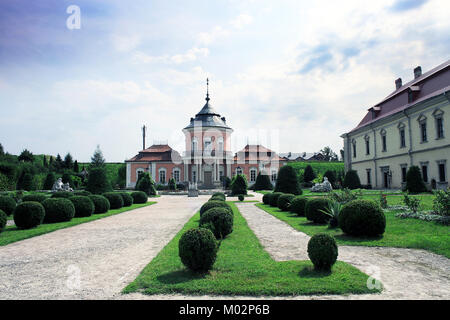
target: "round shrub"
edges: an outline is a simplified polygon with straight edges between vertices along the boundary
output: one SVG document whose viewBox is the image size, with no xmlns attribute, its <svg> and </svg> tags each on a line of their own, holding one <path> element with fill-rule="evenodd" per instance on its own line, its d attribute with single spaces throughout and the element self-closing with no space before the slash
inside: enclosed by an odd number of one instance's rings
<svg viewBox="0 0 450 320">
<path fill-rule="evenodd" d="M 15 208 L 14 213 L 14 222 L 18 229 L 30 229 L 39 225 L 43 222 L 44 217 L 46 214 L 44 208 L 42 204 L 38 202 L 22 202 Z"/>
<path fill-rule="evenodd" d="M 103 196 L 107 198 L 110 203 L 110 208 L 113 209 L 119 209 L 123 207 L 124 203 L 122 198 L 120 194 L 119 193 L 112 192 L 108 192 L 103 194 Z"/>
<path fill-rule="evenodd" d="M 16 207 L 16 202 L 12 197 L 8 196 L 0 196 L 0 210 L 1 210 L 8 216 L 12 214 L 13 214 L 14 210 Z"/>
<path fill-rule="evenodd" d="M 354 236 L 366 236 L 371 237 L 380 235 L 384 233 L 386 225 L 386 219 L 382 209 L 381 208 L 378 203 L 370 200 L 359 199 L 351 201 L 345 205 L 340 212 L 338 220 L 339 226 L 344 233 Z"/>
<path fill-rule="evenodd" d="M 343 183 L 343 187 L 345 188 L 352 189 L 350 190 L 361 188 L 361 185 L 359 177 L 356 170 L 349 170 L 345 175 Z"/>
<path fill-rule="evenodd" d="M 33 201 L 41 203 L 49 197 L 44 194 L 28 194 L 30 195 L 25 195 L 22 199 L 22 201 Z"/>
<path fill-rule="evenodd" d="M 209 230 L 204 228 L 195 228 L 187 231 L 182 235 L 179 241 L 179 256 L 183 264 L 192 271 L 200 273 L 204 273 L 211 269 L 216 259 L 217 251 L 218 249 L 216 240 L 213 233 Z"/>
<path fill-rule="evenodd" d="M 74 190 L 73 195 L 80 196 L 87 196 L 92 195 L 92 193 L 86 190 L 78 190 L 80 191 L 75 191 Z"/>
<path fill-rule="evenodd" d="M 275 192 L 289 193 L 296 195 L 301 195 L 302 191 L 299 184 L 296 170 L 290 166 L 286 165 L 281 167 L 278 173 L 275 188 Z"/>
<path fill-rule="evenodd" d="M 208 210 L 201 216 L 199 225 L 201 227 L 205 227 L 211 230 L 217 239 L 222 239 L 224 238 L 233 231 L 233 216 L 228 209 L 221 207 L 215 207 Z"/>
<path fill-rule="evenodd" d="M 69 199 L 63 198 L 50 198 L 43 201 L 42 204 L 45 209 L 45 214 L 44 223 L 53 223 L 69 221 L 75 216 L 75 208 L 73 204 Z"/>
<path fill-rule="evenodd" d="M 288 211 L 289 208 L 295 196 L 294 194 L 283 194 L 278 197 L 277 205 L 280 210 L 284 211 Z"/>
<path fill-rule="evenodd" d="M 283 194 L 280 192 L 274 192 L 270 194 L 269 198 L 269 202 L 270 206 L 275 207 L 279 206 L 278 205 L 278 198 Z"/>
<path fill-rule="evenodd" d="M 66 198 L 66 199 L 74 195 L 70 192 L 66 191 L 59 191 L 54 193 L 50 196 L 53 198 Z"/>
<path fill-rule="evenodd" d="M 148 196 L 145 192 L 141 191 L 134 191 L 136 192 L 132 192 L 131 195 L 133 199 L 133 203 L 138 204 L 146 203 L 148 200 Z"/>
<path fill-rule="evenodd" d="M 214 197 L 214 200 L 220 200 L 225 201 L 226 199 L 226 197 L 224 193 L 220 192 L 217 192 L 213 194 L 211 198 L 211 201 Z"/>
<path fill-rule="evenodd" d="M 305 210 L 308 200 L 306 197 L 302 196 L 296 196 L 292 201 L 290 206 L 289 208 L 290 212 L 295 213 L 299 216 L 305 216 Z"/>
<path fill-rule="evenodd" d="M 412 193 L 419 193 L 424 192 L 426 191 L 426 187 L 422 177 L 421 171 L 419 167 L 415 166 L 411 166 L 408 170 L 406 176 L 406 190 Z"/>
<path fill-rule="evenodd" d="M 240 201 L 244 201 L 245 198 L 244 195 L 238 195 L 238 200 Z"/>
<path fill-rule="evenodd" d="M 314 235 L 308 242 L 308 250 L 307 248 L 308 255 L 314 266 L 316 270 L 330 271 L 337 259 L 338 253 L 338 248 L 335 239 L 331 236 L 327 234 L 319 234 Z"/>
<path fill-rule="evenodd" d="M 231 214 L 233 214 L 231 207 L 224 201 L 215 200 L 211 200 L 202 205 L 202 206 L 200 209 L 200 216 L 201 216 L 208 210 L 215 207 L 221 207 L 226 209 L 230 211 Z"/>
<path fill-rule="evenodd" d="M 0 234 L 3 231 L 6 226 L 7 221 L 7 217 L 6 213 L 2 210 L 0 208 Z"/>
<path fill-rule="evenodd" d="M 98 214 L 105 213 L 110 209 L 110 205 L 109 200 L 105 197 L 101 195 L 90 195 L 89 198 L 93 203 L 94 205 L 94 214 Z"/>
<path fill-rule="evenodd" d="M 125 192 L 122 192 L 118 194 L 120 194 L 123 200 L 123 205 L 124 207 L 128 207 L 132 205 L 133 203 L 133 198 L 129 193 Z"/>
<path fill-rule="evenodd" d="M 270 194 L 272 193 L 267 193 L 263 195 L 262 200 L 265 205 L 269 205 L 270 203 Z"/>
<path fill-rule="evenodd" d="M 305 213 L 306 217 L 309 221 L 313 221 L 315 223 L 322 224 L 327 223 L 330 218 L 329 216 L 319 210 L 327 210 L 329 206 L 329 201 L 328 199 L 320 198 L 315 198 L 308 201 L 305 208 Z"/>
<path fill-rule="evenodd" d="M 94 213 L 95 209 L 95 206 L 92 200 L 87 196 L 74 196 L 69 199 L 73 204 L 75 208 L 75 216 L 78 217 L 86 217 L 90 216 Z"/>
</svg>

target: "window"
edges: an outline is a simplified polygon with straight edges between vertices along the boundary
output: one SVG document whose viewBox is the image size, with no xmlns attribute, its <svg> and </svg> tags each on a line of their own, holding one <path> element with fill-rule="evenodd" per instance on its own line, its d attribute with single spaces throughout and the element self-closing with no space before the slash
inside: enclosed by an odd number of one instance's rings
<svg viewBox="0 0 450 320">
<path fill-rule="evenodd" d="M 224 149 L 223 148 L 223 138 L 221 138 L 223 137 L 219 138 L 218 145 L 218 150 L 221 154 L 222 153 Z"/>
<path fill-rule="evenodd" d="M 237 169 L 236 167 L 236 174 L 238 175 L 242 174 L 242 168 L 238 167 Z"/>
<path fill-rule="evenodd" d="M 197 139 L 195 137 L 192 142 L 192 151 L 197 151 L 198 145 Z"/>
<path fill-rule="evenodd" d="M 370 140 L 369 136 L 365 136 L 365 141 L 366 151 L 366 155 L 369 155 L 370 153 L 370 143 L 369 138 Z"/>
<path fill-rule="evenodd" d="M 381 133 L 382 148 L 382 152 L 386 152 L 387 150 L 387 143 L 386 134 L 386 130 L 382 129 L 384 130 L 381 130 L 380 135 Z"/>
<path fill-rule="evenodd" d="M 407 165 L 401 165 L 401 178 L 403 183 L 406 182 L 407 169 Z"/>
<path fill-rule="evenodd" d="M 367 179 L 367 184 L 370 185 L 371 185 L 371 169 L 366 169 Z"/>
<path fill-rule="evenodd" d="M 277 178 L 277 171 L 273 170 L 272 169 L 271 180 L 272 182 L 276 182 Z"/>
<path fill-rule="evenodd" d="M 356 141 L 354 140 L 352 141 L 353 153 L 353 158 L 356 158 Z"/>
<path fill-rule="evenodd" d="M 253 168 L 250 171 L 250 182 L 255 182 L 256 180 L 256 176 L 257 170 Z"/>
<path fill-rule="evenodd" d="M 400 147 L 402 148 L 406 146 L 405 131 L 404 129 L 400 129 Z"/>
<path fill-rule="evenodd" d="M 422 165 L 421 167 L 422 171 L 422 175 L 423 179 L 424 182 L 428 182 L 428 171 L 427 173 L 428 166 L 426 165 Z"/>
<path fill-rule="evenodd" d="M 437 118 L 436 121 L 437 137 L 437 139 L 441 139 L 444 138 L 443 125 L 443 118 Z"/>
<path fill-rule="evenodd" d="M 165 169 L 160 169 L 159 172 L 159 181 L 161 184 L 165 184 L 166 182 L 166 173 Z"/>
<path fill-rule="evenodd" d="M 445 164 L 444 163 L 440 163 L 439 165 L 438 163 L 439 175 L 439 181 L 441 182 L 445 182 L 446 180 Z"/>
<path fill-rule="evenodd" d="M 180 170 L 177 168 L 175 168 L 173 172 L 173 177 L 177 183 L 180 181 Z"/>
<path fill-rule="evenodd" d="M 204 144 L 204 149 L 207 150 L 209 149 L 211 145 L 211 141 L 205 141 Z"/>
<path fill-rule="evenodd" d="M 426 122 L 422 122 L 420 125 L 421 135 L 421 142 L 427 142 L 427 129 Z"/>
<path fill-rule="evenodd" d="M 197 181 L 197 173 L 198 172 L 194 171 L 192 173 L 192 180 L 195 184 Z"/>
</svg>

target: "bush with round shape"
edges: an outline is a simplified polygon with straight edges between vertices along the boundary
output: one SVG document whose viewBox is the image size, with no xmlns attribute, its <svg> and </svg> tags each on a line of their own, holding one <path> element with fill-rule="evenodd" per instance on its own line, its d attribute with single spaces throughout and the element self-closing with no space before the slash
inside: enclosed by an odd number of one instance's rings
<svg viewBox="0 0 450 320">
<path fill-rule="evenodd" d="M 295 213 L 299 216 L 305 216 L 305 210 L 308 200 L 306 197 L 302 196 L 296 196 L 292 201 L 290 206 L 289 209 L 290 212 Z"/>
<path fill-rule="evenodd" d="M 0 210 L 1 210 L 8 216 L 12 214 L 13 214 L 14 210 L 16 207 L 16 202 L 12 197 L 8 196 L 0 196 Z"/>
<path fill-rule="evenodd" d="M 244 195 L 238 195 L 238 200 L 240 201 L 244 201 L 245 198 Z"/>
<path fill-rule="evenodd" d="M 225 201 L 226 199 L 226 197 L 224 193 L 220 192 L 217 192 L 213 194 L 211 198 L 211 201 L 214 197 L 214 200 L 220 200 Z"/>
<path fill-rule="evenodd" d="M 100 214 L 105 213 L 110 209 L 110 205 L 109 200 L 105 197 L 101 195 L 88 195 L 89 199 L 93 202 L 94 206 L 94 214 Z"/>
<path fill-rule="evenodd" d="M 361 188 L 361 185 L 359 177 L 356 171 L 354 170 L 349 170 L 345 175 L 343 183 L 343 187 L 345 188 L 352 189 L 350 190 Z"/>
<path fill-rule="evenodd" d="M 75 217 L 86 217 L 90 216 L 94 213 L 95 209 L 95 206 L 92 200 L 87 196 L 74 196 L 69 198 L 69 199 L 73 204 L 75 208 Z"/>
<path fill-rule="evenodd" d="M 86 190 L 77 190 L 79 191 L 75 191 L 74 190 L 73 195 L 80 196 L 88 196 L 92 195 L 92 193 Z"/>
<path fill-rule="evenodd" d="M 64 198 L 48 198 L 41 203 L 45 209 L 45 214 L 44 223 L 53 223 L 70 221 L 75 215 L 75 207 L 72 202 L 68 199 Z"/>
<path fill-rule="evenodd" d="M 86 190 L 94 194 L 101 194 L 103 193 L 112 191 L 111 183 L 110 182 L 107 177 L 106 170 L 105 168 L 101 167 L 97 167 L 90 169 L 89 172 Z"/>
<path fill-rule="evenodd" d="M 329 200 L 324 198 L 315 198 L 308 201 L 305 207 L 305 213 L 306 217 L 308 220 L 318 224 L 323 224 L 328 222 L 330 218 L 328 215 L 320 211 L 322 210 L 326 211 L 328 209 L 329 205 Z"/>
<path fill-rule="evenodd" d="M 330 271 L 332 267 L 335 263 L 337 259 L 338 255 L 338 248 L 335 239 L 331 236 L 327 234 L 316 234 L 309 240 L 307 252 L 310 259 L 314 265 L 315 269 L 321 271 Z"/>
<path fill-rule="evenodd" d="M 44 217 L 46 214 L 45 210 L 42 204 L 38 202 L 22 202 L 15 208 L 14 213 L 14 222 L 18 229 L 30 229 L 35 227 L 39 225 L 43 222 Z"/>
<path fill-rule="evenodd" d="M 269 198 L 269 202 L 270 206 L 275 207 L 279 206 L 278 205 L 278 198 L 283 194 L 279 192 L 274 192 L 270 194 Z"/>
<path fill-rule="evenodd" d="M 349 235 L 356 236 L 375 237 L 383 234 L 386 226 L 386 218 L 379 204 L 374 201 L 362 199 L 354 200 L 344 205 L 339 215 L 338 223 L 343 232 Z"/>
<path fill-rule="evenodd" d="M 279 196 L 277 203 L 278 208 L 283 211 L 288 211 L 289 208 L 295 196 L 294 194 L 283 194 Z"/>
<path fill-rule="evenodd" d="M 212 232 L 205 228 L 194 228 L 185 232 L 181 237 L 179 241 L 179 256 L 183 264 L 192 271 L 198 273 L 205 273 L 211 269 L 216 259 L 218 247 L 217 242 Z"/>
<path fill-rule="evenodd" d="M 406 185 L 405 189 L 411 193 L 419 193 L 424 192 L 426 191 L 426 187 L 422 177 L 421 171 L 419 167 L 415 166 L 411 166 L 408 170 L 406 176 Z"/>
<path fill-rule="evenodd" d="M 7 217 L 6 213 L 2 210 L 0 208 L 0 233 L 5 229 L 7 221 Z"/>
<path fill-rule="evenodd" d="M 120 192 L 120 194 L 123 200 L 123 205 L 124 207 L 128 207 L 132 205 L 133 203 L 133 198 L 129 193 L 125 192 Z"/>
<path fill-rule="evenodd" d="M 265 205 L 270 205 L 270 194 L 272 193 L 267 193 L 263 195 L 262 200 Z"/>
<path fill-rule="evenodd" d="M 124 205 L 123 199 L 121 195 L 119 193 L 113 192 L 108 192 L 103 194 L 103 196 L 107 198 L 110 203 L 110 208 L 113 209 L 119 209 L 123 207 Z"/>
<path fill-rule="evenodd" d="M 148 200 L 148 196 L 145 192 L 141 191 L 135 191 L 131 193 L 131 195 L 133 199 L 133 203 L 138 204 L 146 203 Z"/>
<path fill-rule="evenodd" d="M 53 193 L 51 196 L 51 198 L 64 198 L 68 199 L 69 197 L 73 196 L 73 193 L 66 191 L 60 191 Z"/>
<path fill-rule="evenodd" d="M 201 216 L 208 210 L 215 207 L 219 207 L 224 208 L 230 211 L 231 214 L 233 214 L 233 212 L 231 208 L 225 201 L 215 200 L 210 200 L 212 201 L 208 201 L 204 204 L 202 206 L 200 209 L 200 216 Z"/>
<path fill-rule="evenodd" d="M 201 216 L 199 226 L 202 227 L 206 225 L 210 228 L 214 235 L 218 239 L 222 239 L 224 238 L 233 231 L 233 216 L 228 209 L 220 207 L 215 207 L 208 210 Z"/>
<path fill-rule="evenodd" d="M 278 173 L 275 187 L 274 191 L 277 192 L 288 193 L 296 195 L 301 195 L 302 191 L 300 187 L 296 170 L 292 166 L 286 165 L 281 167 Z"/>
<path fill-rule="evenodd" d="M 48 198 L 48 196 L 44 194 L 28 194 L 30 195 L 25 195 L 22 199 L 22 201 L 33 201 L 42 203 L 42 202 Z"/>
<path fill-rule="evenodd" d="M 240 194 L 247 195 L 248 184 L 247 181 L 246 176 L 242 174 L 239 174 L 235 176 L 232 181 L 231 186 L 232 195 L 238 195 Z"/>
</svg>

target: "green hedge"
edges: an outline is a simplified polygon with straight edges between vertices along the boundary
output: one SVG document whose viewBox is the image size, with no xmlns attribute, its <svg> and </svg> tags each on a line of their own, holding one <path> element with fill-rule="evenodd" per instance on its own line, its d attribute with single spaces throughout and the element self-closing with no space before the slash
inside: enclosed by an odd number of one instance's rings
<svg viewBox="0 0 450 320">
<path fill-rule="evenodd" d="M 74 196 L 69 198 L 69 199 L 73 204 L 75 208 L 75 217 L 86 217 L 90 216 L 94 213 L 95 209 L 95 206 L 92 200 L 87 196 Z"/>
<path fill-rule="evenodd" d="M 211 200 L 202 205 L 202 206 L 200 209 L 200 216 L 201 216 L 208 210 L 215 207 L 221 207 L 226 209 L 229 210 L 230 213 L 233 214 L 233 212 L 231 208 L 225 201 L 215 200 Z"/>
<path fill-rule="evenodd" d="M 41 203 L 45 209 L 45 214 L 44 223 L 53 223 L 70 221 L 75 215 L 75 208 L 73 204 L 69 199 L 63 198 L 48 198 Z"/>
<path fill-rule="evenodd" d="M 141 191 L 134 191 L 136 192 L 132 192 L 131 195 L 133 199 L 133 203 L 137 204 L 146 203 L 148 200 L 148 196 L 145 192 Z"/>
<path fill-rule="evenodd" d="M 208 210 L 201 216 L 199 226 L 201 227 L 205 227 L 211 230 L 217 239 L 222 239 L 224 238 L 233 231 L 233 215 L 228 209 L 221 207 L 213 207 Z"/>
<path fill-rule="evenodd" d="M 315 198 L 310 200 L 309 200 L 306 205 L 305 210 L 306 218 L 311 221 L 321 224 L 326 223 L 329 221 L 330 217 L 321 211 L 322 210 L 327 210 L 329 205 L 329 201 L 328 199 L 320 198 Z"/>
<path fill-rule="evenodd" d="M 44 217 L 46 214 L 45 210 L 42 204 L 38 202 L 22 202 L 15 208 L 14 213 L 14 223 L 18 229 L 30 229 L 35 227 L 39 225 L 43 222 Z"/>
<path fill-rule="evenodd" d="M 122 196 L 118 193 L 114 192 L 108 192 L 103 194 L 103 196 L 107 198 L 110 204 L 110 208 L 113 209 L 118 209 L 122 208 L 124 204 Z"/>
<path fill-rule="evenodd" d="M 366 236 L 371 237 L 378 236 L 384 233 L 386 225 L 386 218 L 379 204 L 372 200 L 358 199 L 359 200 L 354 200 L 344 205 L 339 215 L 338 222 L 339 226 L 344 233 L 354 236 Z"/>
<path fill-rule="evenodd" d="M 198 273 L 204 273 L 211 269 L 216 259 L 218 247 L 214 235 L 210 230 L 203 228 L 194 228 L 185 232 L 181 237 L 179 241 L 179 256 L 183 264 L 192 271 Z"/>
<path fill-rule="evenodd" d="M 110 208 L 110 204 L 108 199 L 105 197 L 101 195 L 89 195 L 88 197 L 90 198 L 94 205 L 94 214 L 99 214 L 108 212 Z"/>
<path fill-rule="evenodd" d="M 16 207 L 16 202 L 12 197 L 8 196 L 0 196 L 0 210 L 4 211 L 4 213 L 8 216 L 12 214 L 13 214 L 14 210 Z"/>
</svg>

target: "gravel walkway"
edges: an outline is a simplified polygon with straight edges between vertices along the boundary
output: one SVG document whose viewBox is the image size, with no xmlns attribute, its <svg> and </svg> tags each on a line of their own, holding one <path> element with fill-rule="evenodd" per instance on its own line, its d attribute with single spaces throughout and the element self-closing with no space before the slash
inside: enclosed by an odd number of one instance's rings
<svg viewBox="0 0 450 320">
<path fill-rule="evenodd" d="M 0 247 L 0 300 L 7 299 L 103 299 L 120 298 L 122 289 L 136 278 L 141 271 L 174 236 L 210 196 L 191 198 L 180 196 L 164 196 L 155 199 L 158 203 L 153 205 L 53 232 Z"/>
</svg>

